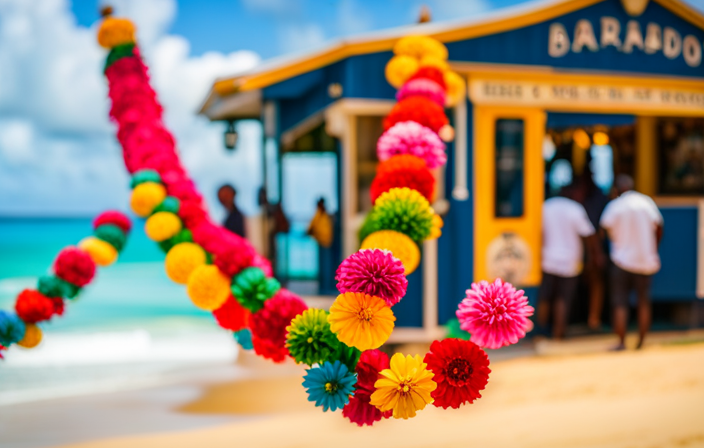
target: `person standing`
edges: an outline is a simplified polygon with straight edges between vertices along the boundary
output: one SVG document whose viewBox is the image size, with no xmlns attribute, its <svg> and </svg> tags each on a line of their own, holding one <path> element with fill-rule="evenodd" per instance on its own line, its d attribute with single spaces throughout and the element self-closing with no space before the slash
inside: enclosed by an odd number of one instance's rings
<svg viewBox="0 0 704 448">
<path fill-rule="evenodd" d="M 564 339 L 569 316 L 569 311 L 577 289 L 578 277 L 582 269 L 583 257 L 583 248 L 586 244 L 589 262 L 603 263 L 603 256 L 600 251 L 594 227 L 590 222 L 583 206 L 575 200 L 578 191 L 573 184 L 562 189 L 560 196 L 549 199 L 543 203 L 542 220 L 542 283 L 540 289 L 537 314 L 538 325 L 545 328 L 552 314 L 552 334 L 555 339 Z"/>
<path fill-rule="evenodd" d="M 628 301 L 631 290 L 636 290 L 639 333 L 638 350 L 642 347 L 651 323 L 650 287 L 652 275 L 660 270 L 660 262 L 658 248 L 663 232 L 663 217 L 653 200 L 649 197 L 633 190 L 633 179 L 629 176 L 621 174 L 616 177 L 614 185 L 618 197 L 609 203 L 605 209 L 600 220 L 600 227 L 606 231 L 611 243 L 610 256 L 612 263 L 610 274 L 614 329 L 619 338 L 619 345 L 614 349 L 619 350 L 625 349 L 625 339 L 628 320 Z"/>
<path fill-rule="evenodd" d="M 244 238 L 246 237 L 244 216 L 238 208 L 236 204 L 236 197 L 237 193 L 235 188 L 229 184 L 225 184 L 219 188 L 217 193 L 219 201 L 227 211 L 227 216 L 222 226 L 231 232 Z"/>
</svg>

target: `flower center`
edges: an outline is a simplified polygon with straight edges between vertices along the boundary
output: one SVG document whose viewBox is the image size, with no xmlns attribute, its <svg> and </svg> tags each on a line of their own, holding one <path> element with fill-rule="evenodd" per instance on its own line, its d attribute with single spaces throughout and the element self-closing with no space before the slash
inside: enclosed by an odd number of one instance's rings
<svg viewBox="0 0 704 448">
<path fill-rule="evenodd" d="M 327 393 L 332 394 L 336 392 L 337 390 L 337 384 L 329 382 L 328 381 L 325 385 L 325 389 Z"/>
<path fill-rule="evenodd" d="M 448 382 L 452 385 L 458 387 L 463 387 L 467 383 L 473 372 L 472 366 L 466 359 L 456 358 L 449 363 L 446 369 L 446 377 Z"/>
<path fill-rule="evenodd" d="M 502 304 L 498 304 L 500 305 L 496 306 L 495 311 L 496 314 L 504 314 L 506 311 L 506 307 Z"/>
<path fill-rule="evenodd" d="M 311 337 L 310 336 L 307 340 L 307 343 L 313 343 L 314 339 Z"/>
<path fill-rule="evenodd" d="M 362 309 L 358 312 L 358 317 L 359 319 L 367 322 L 371 321 L 374 316 L 374 314 L 371 308 L 367 307 Z"/>
<path fill-rule="evenodd" d="M 397 387 L 397 391 L 403 395 L 408 394 L 410 391 L 412 387 L 411 381 L 410 380 L 407 380 L 400 382 Z"/>
</svg>

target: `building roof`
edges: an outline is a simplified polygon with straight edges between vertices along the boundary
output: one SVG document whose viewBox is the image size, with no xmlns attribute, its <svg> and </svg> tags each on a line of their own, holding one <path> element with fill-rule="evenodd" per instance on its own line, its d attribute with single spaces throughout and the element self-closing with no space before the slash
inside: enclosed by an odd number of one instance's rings
<svg viewBox="0 0 704 448">
<path fill-rule="evenodd" d="M 550 20 L 604 1 L 605 0 L 536 0 L 515 6 L 477 15 L 470 19 L 443 22 L 418 24 L 363 34 L 338 40 L 318 50 L 301 54 L 288 55 L 270 60 L 248 71 L 232 76 L 220 78 L 215 81 L 200 111 L 213 119 L 222 119 L 215 109 L 219 109 L 215 103 L 232 102 L 234 94 L 257 91 L 282 81 L 317 69 L 352 56 L 391 50 L 398 39 L 409 34 L 429 35 L 445 43 L 460 41 L 517 29 Z M 659 4 L 685 20 L 704 30 L 704 14 L 680 0 L 649 0 Z M 253 101 L 256 95 L 247 94 Z M 256 108 L 246 107 L 253 113 Z"/>
</svg>

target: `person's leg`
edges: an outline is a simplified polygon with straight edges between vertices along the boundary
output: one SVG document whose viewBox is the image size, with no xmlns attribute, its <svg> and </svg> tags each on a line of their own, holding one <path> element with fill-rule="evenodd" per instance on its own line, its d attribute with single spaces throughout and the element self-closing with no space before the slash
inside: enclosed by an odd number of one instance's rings
<svg viewBox="0 0 704 448">
<path fill-rule="evenodd" d="M 565 335 L 569 319 L 569 313 L 571 306 L 577 287 L 578 281 L 578 277 L 557 277 L 556 285 L 555 289 L 556 293 L 554 304 L 553 319 L 553 337 L 559 340 L 563 339 Z"/>
<path fill-rule="evenodd" d="M 601 316 L 603 307 L 604 295 L 604 280 L 602 270 L 592 265 L 587 271 L 585 276 L 589 284 L 589 308 L 588 327 L 595 330 L 601 328 Z"/>
<path fill-rule="evenodd" d="M 619 345 L 615 347 L 616 351 L 625 349 L 625 341 L 628 319 L 628 307 L 629 279 L 628 274 L 614 264 L 611 268 L 611 296 L 613 311 L 613 318 L 612 316 L 614 330 L 619 339 Z"/>
<path fill-rule="evenodd" d="M 556 277 L 554 275 L 543 272 L 542 275 L 542 281 L 539 292 L 536 316 L 536 322 L 540 331 L 545 331 L 548 325 L 550 318 L 550 311 Z"/>
<path fill-rule="evenodd" d="M 638 303 L 637 304 L 638 313 L 639 341 L 636 349 L 642 348 L 646 335 L 649 330 L 651 324 L 652 316 L 650 297 L 650 290 L 651 276 L 647 275 L 634 274 L 634 285 L 636 290 Z"/>
</svg>

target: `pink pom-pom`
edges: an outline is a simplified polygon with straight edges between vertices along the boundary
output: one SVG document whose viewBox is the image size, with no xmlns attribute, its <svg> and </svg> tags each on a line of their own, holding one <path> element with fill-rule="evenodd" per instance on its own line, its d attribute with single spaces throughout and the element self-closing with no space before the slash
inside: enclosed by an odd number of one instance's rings
<svg viewBox="0 0 704 448">
<path fill-rule="evenodd" d="M 382 298 L 390 307 L 399 302 L 406 293 L 408 282 L 405 276 L 405 269 L 401 261 L 393 256 L 391 252 L 378 249 L 363 249 L 353 254 L 342 262 L 336 272 L 337 287 L 340 292 L 359 292 Z"/>
<path fill-rule="evenodd" d="M 121 229 L 126 234 L 130 232 L 132 225 L 131 221 L 128 216 L 121 212 L 117 211 L 107 211 L 100 214 L 94 219 L 93 224 L 93 228 L 95 229 L 102 225 L 109 224 L 115 225 Z"/>
<path fill-rule="evenodd" d="M 446 94 L 442 87 L 432 80 L 425 78 L 417 78 L 409 81 L 401 87 L 396 96 L 397 101 L 401 101 L 405 98 L 412 96 L 422 96 L 434 102 L 443 108 L 446 100 Z"/>
<path fill-rule="evenodd" d="M 260 268 L 264 273 L 266 277 L 274 277 L 272 266 L 270 261 L 261 255 L 256 252 L 251 262 L 251 266 Z"/>
<path fill-rule="evenodd" d="M 253 341 L 258 341 L 254 345 L 255 353 L 277 362 L 282 362 L 288 354 L 286 346 L 286 329 L 290 324 L 292 319 L 307 309 L 307 305 L 294 293 L 282 288 L 271 298 L 265 301 L 262 309 L 251 315 L 250 320 L 250 329 L 252 333 Z"/>
<path fill-rule="evenodd" d="M 532 322 L 527 318 L 534 313 L 533 307 L 529 305 L 523 290 L 518 290 L 509 283 L 497 278 L 493 284 L 483 281 L 471 284 L 471 289 L 466 291 L 466 298 L 462 300 L 456 313 L 461 328 L 471 334 L 471 341 L 482 347 L 494 349 L 514 344 L 532 328 Z"/>
<path fill-rule="evenodd" d="M 76 286 L 82 287 L 89 283 L 94 277 L 96 269 L 96 265 L 88 253 L 75 247 L 67 247 L 62 250 L 57 257 L 54 264 L 54 271 L 57 276 L 63 280 Z"/>
<path fill-rule="evenodd" d="M 438 135 L 430 129 L 418 123 L 411 121 L 396 123 L 396 124 L 385 132 L 379 139 L 377 143 L 377 155 L 380 161 L 386 160 L 395 155 L 406 154 L 417 156 L 425 160 L 427 166 L 431 169 L 444 165 L 447 158 L 445 151 L 445 145 Z"/>
<path fill-rule="evenodd" d="M 230 277 L 237 275 L 244 269 L 252 265 L 252 260 L 254 256 L 255 252 L 252 246 L 246 240 L 242 239 L 236 242 L 230 242 L 230 244 L 222 244 L 217 250 L 213 252 L 214 257 L 213 262 L 223 273 Z"/>
</svg>

